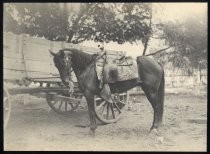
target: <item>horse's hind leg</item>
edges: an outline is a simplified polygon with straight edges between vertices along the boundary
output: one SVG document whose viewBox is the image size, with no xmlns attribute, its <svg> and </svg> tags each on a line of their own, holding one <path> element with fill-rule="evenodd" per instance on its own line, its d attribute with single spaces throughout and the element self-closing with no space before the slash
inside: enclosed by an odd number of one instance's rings
<svg viewBox="0 0 210 154">
<path fill-rule="evenodd" d="M 163 111 L 163 101 L 158 101 L 160 100 L 159 98 L 158 89 L 154 89 L 149 87 L 150 86 L 142 85 L 142 89 L 143 89 L 146 95 L 146 96 L 151 104 L 153 108 L 154 111 L 153 124 L 150 130 L 155 129 L 153 128 L 158 128 L 162 125 Z"/>
</svg>

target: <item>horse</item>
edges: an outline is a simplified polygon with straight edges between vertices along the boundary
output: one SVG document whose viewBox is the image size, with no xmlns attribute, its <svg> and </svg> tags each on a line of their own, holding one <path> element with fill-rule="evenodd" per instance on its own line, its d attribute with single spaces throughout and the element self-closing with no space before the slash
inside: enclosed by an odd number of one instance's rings
<svg viewBox="0 0 210 154">
<path fill-rule="evenodd" d="M 51 55 L 52 53 L 54 63 L 58 70 L 62 81 L 67 87 L 70 80 L 69 76 L 71 75 L 71 71 L 73 70 L 76 76 L 78 82 L 79 88 L 84 95 L 87 102 L 90 121 L 90 131 L 94 134 L 97 127 L 96 118 L 96 114 L 94 108 L 94 95 L 100 95 L 99 80 L 97 76 L 96 69 L 96 64 L 97 54 L 89 54 L 81 50 L 73 48 L 65 48 L 60 50 L 56 53 L 50 50 Z M 164 71 L 162 65 L 153 59 L 149 57 L 145 56 L 138 56 L 136 60 L 137 62 L 138 74 L 141 78 L 141 83 L 139 84 L 136 79 L 127 80 L 109 84 L 112 93 L 118 92 L 119 93 L 128 91 L 128 90 L 137 86 L 141 86 L 141 87 L 150 103 L 152 107 L 154 112 L 153 121 L 150 131 L 154 129 L 158 130 L 163 124 L 164 97 L 165 82 Z"/>
</svg>

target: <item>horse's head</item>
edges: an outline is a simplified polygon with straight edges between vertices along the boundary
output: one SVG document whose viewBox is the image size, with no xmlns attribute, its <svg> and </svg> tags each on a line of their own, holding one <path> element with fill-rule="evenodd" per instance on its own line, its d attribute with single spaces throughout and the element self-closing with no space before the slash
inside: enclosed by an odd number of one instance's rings
<svg viewBox="0 0 210 154">
<path fill-rule="evenodd" d="M 55 65 L 58 70 L 62 81 L 65 85 L 65 86 L 69 86 L 69 83 L 71 79 L 71 66 L 72 68 L 71 53 L 72 55 L 71 51 L 67 51 L 69 52 L 63 50 L 59 50 L 59 52 L 55 53 L 50 50 L 49 50 L 51 54 L 52 56 L 53 54 L 53 60 Z"/>
</svg>

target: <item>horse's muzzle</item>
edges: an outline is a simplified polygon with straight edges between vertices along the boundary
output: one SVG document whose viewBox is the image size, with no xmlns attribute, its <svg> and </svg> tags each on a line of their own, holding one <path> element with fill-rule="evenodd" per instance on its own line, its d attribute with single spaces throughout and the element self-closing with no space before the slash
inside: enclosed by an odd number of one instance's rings
<svg viewBox="0 0 210 154">
<path fill-rule="evenodd" d="M 69 80 L 68 79 L 64 79 L 63 81 L 62 79 L 63 84 L 67 87 L 69 87 Z"/>
</svg>

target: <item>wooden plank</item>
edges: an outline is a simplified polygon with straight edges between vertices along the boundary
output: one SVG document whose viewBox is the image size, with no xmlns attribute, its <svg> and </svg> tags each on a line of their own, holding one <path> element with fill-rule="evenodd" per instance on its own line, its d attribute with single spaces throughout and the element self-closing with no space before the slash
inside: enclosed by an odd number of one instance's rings
<svg viewBox="0 0 210 154">
<path fill-rule="evenodd" d="M 52 66 L 50 72 L 52 74 L 59 74 L 58 70 L 54 65 L 50 65 Z"/>
<path fill-rule="evenodd" d="M 45 88 L 41 87 L 31 88 L 33 87 L 27 87 L 21 88 L 23 87 L 17 87 L 19 88 L 9 89 L 9 93 L 12 95 L 16 94 L 20 94 L 29 93 L 29 94 L 31 93 L 35 93 L 50 92 L 60 92 L 69 90 L 67 88 L 55 87 L 46 88 L 45 86 Z"/>
<path fill-rule="evenodd" d="M 55 75 L 49 74 L 41 74 L 38 72 L 28 72 L 28 77 L 36 81 L 44 81 L 48 82 L 46 81 L 51 82 L 49 81 L 56 82 L 61 82 L 61 79 L 59 74 L 53 74 Z M 75 82 L 77 82 L 77 80 L 76 76 L 73 76 L 72 74 L 72 80 Z M 57 78 L 50 78 L 52 77 L 59 77 Z"/>
<path fill-rule="evenodd" d="M 44 82 L 62 82 L 60 78 L 54 78 L 56 79 L 51 78 L 41 79 L 43 78 L 38 79 L 34 79 L 32 78 L 33 81 Z"/>
<path fill-rule="evenodd" d="M 41 78 L 54 77 L 55 75 L 53 75 L 49 72 L 48 73 L 46 72 L 41 72 L 37 71 L 37 72 L 28 71 L 27 74 L 28 72 L 28 77 L 31 78 Z M 58 74 L 56 75 L 56 76 L 60 75 Z"/>
<path fill-rule="evenodd" d="M 15 40 L 17 39 L 18 35 L 17 35 L 10 33 L 5 32 L 4 31 L 3 36 L 4 39 Z"/>
<path fill-rule="evenodd" d="M 5 39 L 3 43 L 4 51 L 5 52 L 19 52 L 19 43 L 17 39 Z"/>
<path fill-rule="evenodd" d="M 9 69 L 20 70 L 24 70 L 24 64 L 22 59 L 17 59 L 4 57 L 3 60 L 3 66 L 4 70 L 5 68 Z"/>
<path fill-rule="evenodd" d="M 76 104 L 82 100 L 80 99 L 73 98 L 69 97 L 67 97 L 60 95 L 55 95 L 57 94 L 53 95 L 53 98 L 51 98 L 55 101 L 68 101 L 72 103 L 70 104 L 74 104 L 75 103 Z"/>
<path fill-rule="evenodd" d="M 25 60 L 38 61 L 52 63 L 50 62 L 54 60 L 52 58 L 49 54 L 48 56 L 44 55 L 40 55 L 37 53 L 27 53 L 29 54 L 24 54 L 25 56 Z"/>
<path fill-rule="evenodd" d="M 12 52 L 8 50 L 4 50 L 3 55 L 3 57 L 10 58 L 18 59 L 22 59 L 22 54 L 21 53 L 13 52 Z"/>
<path fill-rule="evenodd" d="M 28 72 L 28 77 L 34 81 L 50 82 L 61 82 L 61 81 L 60 77 L 56 78 L 52 78 L 50 77 L 55 77 L 51 74 L 46 74 L 48 73 L 44 74 L 42 73 L 44 72 Z M 56 75 L 59 76 L 59 74 Z"/>
<path fill-rule="evenodd" d="M 21 79 L 26 77 L 25 72 L 24 70 L 20 71 L 22 70 L 7 69 L 3 69 L 3 75 L 4 79 L 14 79 L 21 80 Z M 51 73 L 39 72 L 40 71 L 34 72 L 31 71 L 27 72 L 29 78 L 46 78 L 45 82 L 46 80 L 47 82 L 47 78 L 51 77 L 55 77 L 55 74 L 53 76 Z M 56 81 L 60 81 L 60 78 L 57 78 Z M 59 77 L 59 74 L 56 75 L 57 76 Z M 52 81 L 55 81 L 53 78 Z"/>
<path fill-rule="evenodd" d="M 52 67 L 49 63 L 49 62 L 36 61 L 26 60 L 25 61 L 26 67 L 26 71 L 28 72 L 32 71 L 36 71 L 50 73 L 51 71 L 51 67 Z"/>
<path fill-rule="evenodd" d="M 46 62 L 54 66 L 53 57 L 49 52 L 50 47 L 51 48 L 50 44 L 49 46 L 44 45 L 40 45 L 28 43 L 27 42 L 24 46 L 24 55 L 26 60 L 36 61 L 45 62 Z M 27 68 L 27 65 L 26 66 Z"/>
<path fill-rule="evenodd" d="M 25 36 L 24 41 L 25 43 L 29 43 L 33 44 L 42 45 L 50 46 L 50 41 L 45 39 L 40 38 L 26 37 Z"/>
<path fill-rule="evenodd" d="M 23 71 L 14 70 L 4 69 L 3 72 L 3 79 L 19 80 L 21 80 L 21 79 L 26 77 L 25 72 Z"/>
<path fill-rule="evenodd" d="M 36 57 L 36 55 L 39 56 L 44 56 L 48 57 L 49 55 L 50 44 L 49 46 L 36 44 L 30 43 L 24 43 L 23 52 L 24 50 L 24 55 L 29 56 L 32 54 Z"/>
</svg>

